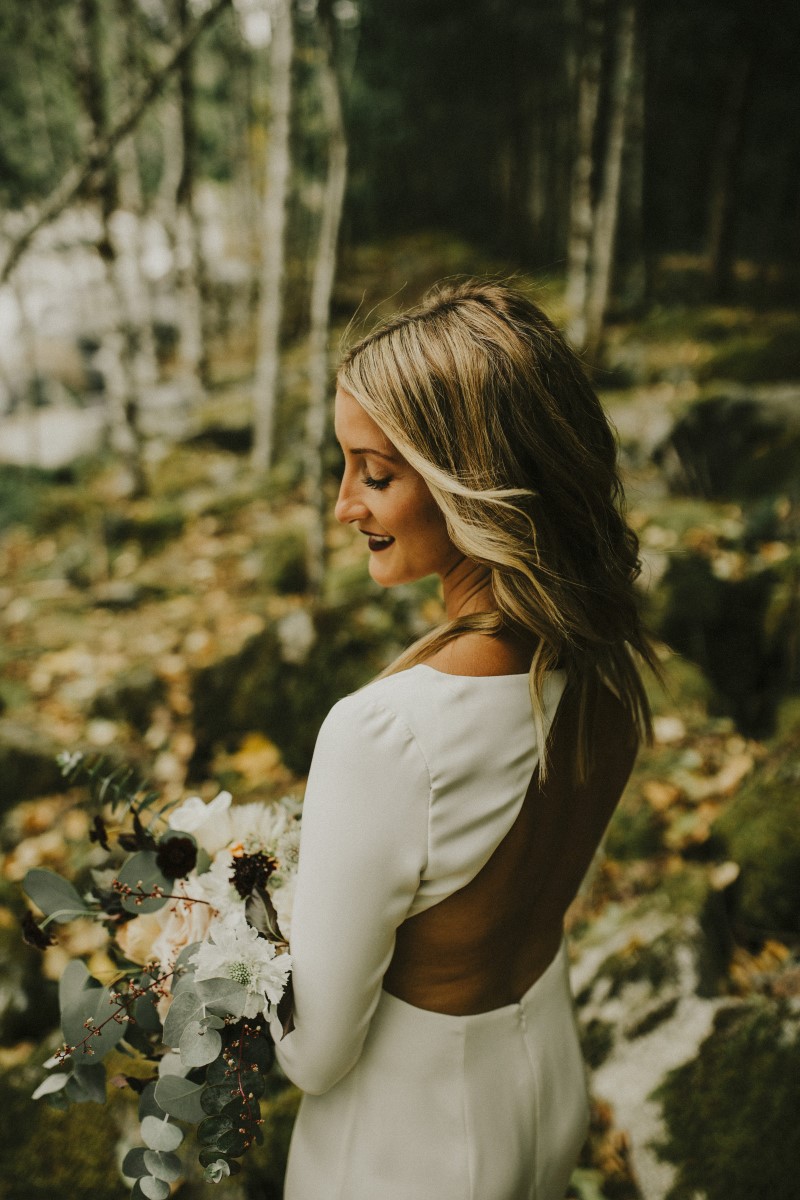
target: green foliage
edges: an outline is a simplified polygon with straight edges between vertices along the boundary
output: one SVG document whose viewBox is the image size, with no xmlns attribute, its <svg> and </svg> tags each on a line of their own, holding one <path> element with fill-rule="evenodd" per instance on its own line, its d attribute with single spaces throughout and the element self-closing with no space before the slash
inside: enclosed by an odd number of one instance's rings
<svg viewBox="0 0 800 1200">
<path fill-rule="evenodd" d="M 85 1197 L 89 1200 L 121 1200 L 126 1191 L 121 1184 L 115 1158 L 115 1145 L 118 1133 L 113 1111 L 96 1104 L 85 1104 L 60 1112 L 32 1099 L 33 1077 L 31 1069 L 15 1067 L 11 1072 L 0 1074 L 0 1109 L 5 1129 L 14 1133 L 0 1140 L 0 1199 L 5 1200 L 50 1200 L 54 1195 Z"/>
<path fill-rule="evenodd" d="M 597 1069 L 606 1059 L 613 1049 L 614 1041 L 614 1026 L 609 1022 L 593 1017 L 581 1030 L 580 1035 L 581 1047 L 585 1060 L 591 1069 Z"/>
<path fill-rule="evenodd" d="M 606 958 L 597 972 L 597 979 L 606 978 L 609 982 L 609 997 L 618 996 L 628 984 L 646 981 L 656 993 L 666 985 L 675 983 L 679 980 L 675 955 L 675 935 L 668 932 L 661 935 L 649 943 L 641 943 L 636 939 L 622 950 Z"/>
<path fill-rule="evenodd" d="M 668 1136 L 656 1147 L 660 1156 L 677 1167 L 677 1181 L 667 1200 L 687 1200 L 700 1194 L 707 1200 L 753 1200 L 756 1196 L 775 1200 L 794 1200 L 797 1194 L 797 1165 L 800 1160 L 800 1033 L 797 1016 L 775 1004 L 764 1002 L 723 1009 L 717 1016 L 714 1027 L 691 1062 L 671 1072 L 656 1094 L 661 1103 Z"/>
<path fill-rule="evenodd" d="M 715 824 L 715 832 L 724 840 L 727 854 L 740 865 L 741 874 L 732 894 L 732 920 L 744 937 L 757 939 L 769 935 L 791 937 L 800 932 L 800 823 L 798 819 L 798 734 L 796 730 L 783 744 L 777 763 L 757 772 L 743 789 L 732 799 Z"/>
<path fill-rule="evenodd" d="M 308 583 L 306 537 L 301 529 L 283 529 L 266 537 L 261 546 L 264 566 L 262 573 L 262 580 L 265 587 L 279 594 L 290 594 L 305 593 Z"/>
<path fill-rule="evenodd" d="M 619 805 L 611 821 L 606 838 L 605 848 L 610 857 L 622 861 L 628 861 L 651 857 L 658 854 L 663 848 L 663 822 L 648 803 L 635 799 L 628 794 Z"/>
<path fill-rule="evenodd" d="M 800 330 L 796 324 L 788 325 L 784 322 L 778 328 L 763 331 L 730 342 L 717 350 L 698 371 L 698 380 L 722 379 L 757 384 L 797 379 L 800 374 Z"/>
<path fill-rule="evenodd" d="M 299 1090 L 291 1085 L 262 1105 L 264 1143 L 253 1148 L 245 1162 L 244 1170 L 250 1196 L 258 1196 L 260 1200 L 281 1200 L 290 1139 L 301 1097 Z"/>
</svg>

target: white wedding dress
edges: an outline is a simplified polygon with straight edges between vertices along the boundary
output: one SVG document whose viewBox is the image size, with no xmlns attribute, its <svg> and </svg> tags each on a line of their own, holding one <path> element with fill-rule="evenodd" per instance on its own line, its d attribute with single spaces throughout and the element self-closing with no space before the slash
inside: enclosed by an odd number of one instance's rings
<svg viewBox="0 0 800 1200">
<path fill-rule="evenodd" d="M 292 1139 L 284 1200 L 562 1200 L 588 1125 L 588 1099 L 563 948 L 519 1002 L 473 1016 L 451 1016 L 414 1007 L 381 989 L 401 922 L 455 893 L 473 880 L 515 823 L 538 759 L 527 676 L 454 677 L 422 664 L 373 683 L 335 705 L 321 728 L 308 781 L 291 937 L 296 1029 L 278 1044 L 278 1059 L 287 1076 L 305 1092 Z M 548 729 L 565 686 L 563 673 L 552 672 L 545 687 L 545 724 Z"/>
</svg>

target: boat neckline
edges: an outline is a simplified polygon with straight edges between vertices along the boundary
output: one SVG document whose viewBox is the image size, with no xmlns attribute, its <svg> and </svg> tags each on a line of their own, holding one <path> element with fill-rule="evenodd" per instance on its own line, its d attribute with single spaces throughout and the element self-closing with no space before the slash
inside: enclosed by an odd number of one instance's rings
<svg viewBox="0 0 800 1200">
<path fill-rule="evenodd" d="M 490 680 L 529 680 L 529 672 L 508 674 L 482 675 L 462 675 L 440 670 L 427 663 L 419 663 L 408 669 L 423 668 L 432 673 L 445 679 L 452 679 L 460 681 Z M 547 675 L 555 675 L 563 673 L 562 669 L 557 668 L 548 671 Z"/>
</svg>

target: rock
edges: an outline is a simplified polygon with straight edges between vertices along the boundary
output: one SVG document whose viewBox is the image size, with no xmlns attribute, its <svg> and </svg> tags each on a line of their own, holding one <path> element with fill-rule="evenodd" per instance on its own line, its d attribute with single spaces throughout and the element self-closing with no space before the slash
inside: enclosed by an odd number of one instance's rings
<svg viewBox="0 0 800 1200">
<path fill-rule="evenodd" d="M 773 936 L 791 938 L 800 933 L 800 822 L 798 818 L 798 788 L 800 784 L 800 733 L 799 729 L 782 743 L 775 760 L 767 761 L 730 802 L 715 823 L 714 831 L 724 844 L 726 857 L 739 865 L 739 874 L 729 887 L 729 917 L 742 940 L 749 943 Z"/>
<path fill-rule="evenodd" d="M 0 780 L 2 784 L 2 793 L 0 797 L 0 810 L 7 810 L 20 801 L 49 793 L 66 790 L 66 783 L 56 762 L 56 756 L 61 748 L 41 733 L 15 720 L 8 718 L 0 718 Z"/>
<path fill-rule="evenodd" d="M 698 981 L 696 947 L 699 929 L 692 918 L 677 919 L 653 911 L 645 914 L 610 912 L 593 926 L 585 940 L 573 943 L 575 962 L 570 974 L 577 1001 L 579 1026 L 595 1067 L 591 1076 L 592 1095 L 613 1107 L 615 1125 L 627 1134 L 631 1166 L 645 1200 L 665 1200 L 675 1177 L 673 1167 L 655 1155 L 650 1143 L 665 1133 L 661 1110 L 652 1094 L 670 1070 L 692 1061 L 702 1040 L 707 1036 L 720 1000 L 700 997 L 695 993 Z"/>
<path fill-rule="evenodd" d="M 780 567 L 764 569 L 739 580 L 718 579 L 708 558 L 696 552 L 673 556 L 659 588 L 657 611 L 652 612 L 658 635 L 673 648 L 699 665 L 717 693 L 717 709 L 731 714 L 740 730 L 748 736 L 761 737 L 771 732 L 780 698 L 796 688 L 799 668 L 794 650 L 796 635 L 796 617 L 789 602 L 781 600 L 786 586 Z"/>
<path fill-rule="evenodd" d="M 737 393 L 712 397 L 697 402 L 678 421 L 669 435 L 654 452 L 654 458 L 664 473 L 673 492 L 715 499 L 755 499 L 797 489 L 800 479 L 800 408 L 798 390 L 794 388 L 762 393 Z"/>
<path fill-rule="evenodd" d="M 656 1143 L 658 1156 L 676 1168 L 675 1196 L 703 1196 L 705 1200 L 796 1200 L 800 1145 L 800 1013 L 782 1004 L 761 1000 L 757 1003 L 726 1006 L 717 1013 L 712 1028 L 692 1060 L 671 1072 L 656 1093 L 664 1112 L 667 1134 Z"/>
<path fill-rule="evenodd" d="M 166 686 L 163 680 L 145 665 L 138 665 L 117 677 L 114 681 L 95 695 L 90 708 L 90 715 L 115 721 L 125 720 L 140 732 L 145 732 L 150 725 L 153 711 L 166 698 Z"/>
<path fill-rule="evenodd" d="M 395 640 L 400 623 L 375 623 L 371 604 L 329 608 L 319 608 L 313 615 L 313 642 L 306 623 L 293 614 L 292 627 L 287 630 L 285 616 L 248 641 L 239 653 L 196 672 L 192 685 L 192 704 L 196 750 L 190 769 L 194 776 L 202 773 L 217 742 L 237 743 L 246 733 L 262 732 L 277 746 L 287 767 L 298 775 L 307 773 L 320 724 L 334 703 L 375 676 L 397 648 Z"/>
</svg>

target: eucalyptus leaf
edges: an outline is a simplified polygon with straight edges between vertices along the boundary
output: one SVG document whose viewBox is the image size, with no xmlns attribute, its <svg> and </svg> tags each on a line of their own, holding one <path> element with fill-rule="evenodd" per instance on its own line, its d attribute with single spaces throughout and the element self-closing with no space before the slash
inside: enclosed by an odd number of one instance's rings
<svg viewBox="0 0 800 1200">
<path fill-rule="evenodd" d="M 206 1082 L 210 1085 L 217 1085 L 226 1084 L 229 1080 L 229 1069 L 224 1059 L 221 1057 L 208 1065 L 206 1072 Z"/>
<path fill-rule="evenodd" d="M 208 1117 L 199 1123 L 197 1131 L 198 1142 L 215 1144 L 224 1133 L 229 1132 L 236 1127 L 236 1121 L 234 1115 L 227 1113 L 221 1113 Z"/>
<path fill-rule="evenodd" d="M 164 1023 L 163 1039 L 166 1044 L 174 1048 L 178 1047 L 184 1031 L 189 1024 L 200 1020 L 204 1014 L 205 1005 L 193 988 L 175 995 Z"/>
<path fill-rule="evenodd" d="M 217 1140 L 217 1145 L 223 1154 L 238 1157 L 245 1153 L 248 1145 L 248 1138 L 244 1135 L 236 1128 L 221 1134 Z"/>
<path fill-rule="evenodd" d="M 192 1068 L 204 1066 L 213 1061 L 219 1056 L 222 1046 L 222 1040 L 219 1033 L 214 1028 L 207 1028 L 200 1022 L 192 1021 L 185 1027 L 180 1040 L 180 1055 L 183 1062 Z"/>
<path fill-rule="evenodd" d="M 60 923 L 65 923 L 91 911 L 72 884 L 53 872 L 43 868 L 33 868 L 26 873 L 23 883 L 23 889 L 28 896 L 45 915 Z"/>
<path fill-rule="evenodd" d="M 167 1183 L 176 1181 L 182 1175 L 182 1164 L 176 1154 L 147 1150 L 144 1153 L 144 1162 L 150 1175 Z"/>
<path fill-rule="evenodd" d="M 147 1151 L 142 1147 L 135 1147 L 128 1152 L 123 1161 L 121 1169 L 123 1175 L 128 1178 L 137 1179 L 142 1176 L 150 1173 L 144 1161 L 146 1153 L 156 1153 Z"/>
<path fill-rule="evenodd" d="M 39 1099 L 59 1091 L 65 1087 L 71 1076 L 65 1073 L 56 1073 L 50 1075 L 42 1081 L 32 1094 L 32 1099 Z"/>
<path fill-rule="evenodd" d="M 59 1005 L 62 1013 L 73 1003 L 77 1000 L 80 995 L 90 984 L 92 979 L 84 963 L 79 959 L 70 959 L 60 977 L 58 990 L 59 994 Z"/>
<path fill-rule="evenodd" d="M 91 980 L 91 985 L 84 988 L 62 1012 L 62 1028 L 66 1043 L 76 1046 L 84 1042 L 88 1049 L 97 1059 L 101 1058 L 122 1039 L 127 1025 L 127 1018 L 111 998 L 110 989 L 101 987 Z M 91 1029 L 98 1031 L 92 1034 Z"/>
<path fill-rule="evenodd" d="M 232 1087 L 232 1083 L 230 1080 L 225 1083 L 212 1086 L 207 1086 L 203 1089 L 200 1099 L 203 1110 L 207 1115 L 215 1115 L 221 1113 L 232 1100 L 232 1092 L 236 1093 L 236 1089 Z"/>
<path fill-rule="evenodd" d="M 147 1116 L 142 1120 L 141 1125 L 142 1138 L 148 1149 L 163 1151 L 175 1151 L 183 1139 L 183 1134 L 179 1127 L 165 1118 L 161 1120 L 155 1117 Z"/>
<path fill-rule="evenodd" d="M 222 1015 L 228 1015 L 238 1018 L 243 1016 L 249 996 L 248 990 L 245 986 L 227 978 L 213 978 L 197 982 L 195 986 L 198 996 L 202 998 L 208 1008 Z"/>
<path fill-rule="evenodd" d="M 138 1112 L 138 1117 L 140 1122 L 146 1117 L 150 1116 L 158 1118 L 159 1120 L 163 1119 L 166 1114 L 155 1099 L 155 1089 L 157 1080 L 149 1083 L 142 1092 L 139 1099 Z"/>
<path fill-rule="evenodd" d="M 107 1077 L 105 1067 L 102 1062 L 80 1061 L 75 1062 L 73 1070 L 73 1076 L 80 1084 L 85 1094 L 87 1099 L 97 1103 L 104 1104 L 106 1100 Z"/>
<path fill-rule="evenodd" d="M 132 888 L 135 894 L 139 890 L 148 893 L 160 888 L 167 895 L 171 893 L 172 882 L 164 876 L 158 866 L 155 851 L 139 851 L 131 856 L 124 864 L 117 876 L 119 883 Z M 163 897 L 143 897 L 135 895 L 122 898 L 122 906 L 126 911 L 138 914 L 152 913 L 163 907 L 166 901 Z"/>
<path fill-rule="evenodd" d="M 204 1084 L 195 1083 L 175 1075 L 165 1075 L 156 1082 L 155 1095 L 158 1104 L 173 1117 L 194 1124 L 200 1122 L 205 1115 L 200 1099 Z"/>
<path fill-rule="evenodd" d="M 148 1175 L 142 1177 L 138 1182 L 141 1190 L 148 1200 L 166 1200 L 170 1192 L 169 1184 L 165 1181 Z"/>
</svg>

